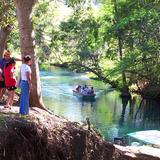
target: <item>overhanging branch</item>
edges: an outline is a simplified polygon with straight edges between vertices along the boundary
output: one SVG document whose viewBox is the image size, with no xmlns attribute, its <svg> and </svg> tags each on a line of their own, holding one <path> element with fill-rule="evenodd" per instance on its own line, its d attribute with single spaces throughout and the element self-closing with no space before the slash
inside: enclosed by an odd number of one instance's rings
<svg viewBox="0 0 160 160">
<path fill-rule="evenodd" d="M 87 66 L 78 62 L 67 62 L 68 65 L 75 65 L 79 67 L 82 67 L 86 69 L 90 72 L 94 73 L 98 78 L 104 82 L 109 84 L 114 88 L 118 88 L 118 82 L 116 81 L 112 81 L 105 76 L 104 76 L 100 70 L 94 70 L 94 69 Z"/>
</svg>

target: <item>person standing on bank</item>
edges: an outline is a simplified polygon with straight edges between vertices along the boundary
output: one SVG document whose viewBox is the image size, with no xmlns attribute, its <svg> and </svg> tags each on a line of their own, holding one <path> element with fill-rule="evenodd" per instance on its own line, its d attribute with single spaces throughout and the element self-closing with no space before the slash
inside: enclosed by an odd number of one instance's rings
<svg viewBox="0 0 160 160">
<path fill-rule="evenodd" d="M 15 72 L 15 65 L 16 63 L 14 59 L 12 59 L 4 66 L 3 73 L 4 71 L 5 82 L 5 86 L 8 91 L 9 94 L 6 105 L 3 107 L 7 108 L 11 108 L 13 104 L 14 97 L 16 86 L 16 79 L 14 74 Z"/>
<path fill-rule="evenodd" d="M 31 83 L 31 70 L 30 66 L 32 63 L 31 57 L 30 55 L 26 55 L 25 57 L 24 55 L 23 62 L 23 63 L 21 67 L 21 73 L 20 71 L 21 76 L 20 89 L 21 87 L 20 103 L 20 111 L 19 113 L 23 115 L 25 115 L 29 113 L 29 98 Z"/>
<path fill-rule="evenodd" d="M 14 59 L 16 61 L 21 61 L 21 59 L 17 58 L 11 57 L 11 54 L 9 50 L 6 50 L 4 53 L 4 58 L 0 58 L 0 100 L 1 100 L 6 90 L 5 82 L 5 78 L 4 75 L 3 70 L 6 65 L 6 64 L 10 62 L 10 60 Z"/>
<path fill-rule="evenodd" d="M 0 61 L 0 100 L 1 100 L 6 90 L 5 85 L 5 83 L 3 71 L 5 65 L 11 60 L 10 51 L 8 51 L 8 50 L 4 52 L 4 58 L 1 58 Z"/>
</svg>

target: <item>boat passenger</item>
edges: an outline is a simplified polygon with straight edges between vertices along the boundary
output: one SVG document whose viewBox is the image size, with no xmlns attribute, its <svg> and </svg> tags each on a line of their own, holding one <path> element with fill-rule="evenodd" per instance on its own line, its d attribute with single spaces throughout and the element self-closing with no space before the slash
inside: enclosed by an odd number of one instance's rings
<svg viewBox="0 0 160 160">
<path fill-rule="evenodd" d="M 86 87 L 83 87 L 81 93 L 84 95 L 88 95 L 88 93 L 86 89 L 84 88 Z"/>
<path fill-rule="evenodd" d="M 81 86 L 79 84 L 76 89 L 77 92 L 81 92 Z"/>
<path fill-rule="evenodd" d="M 94 94 L 94 89 L 95 88 L 91 87 L 89 94 L 93 96 Z"/>
<path fill-rule="evenodd" d="M 84 89 L 87 94 L 88 96 L 90 92 L 90 90 L 87 85 L 85 88 L 84 86 Z"/>
</svg>

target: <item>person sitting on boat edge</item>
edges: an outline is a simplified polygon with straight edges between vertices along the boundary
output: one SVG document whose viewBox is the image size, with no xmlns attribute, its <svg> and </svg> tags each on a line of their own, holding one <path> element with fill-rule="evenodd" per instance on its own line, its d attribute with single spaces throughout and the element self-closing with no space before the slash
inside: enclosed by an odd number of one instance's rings
<svg viewBox="0 0 160 160">
<path fill-rule="evenodd" d="M 81 92 L 81 86 L 79 84 L 76 88 L 77 93 L 78 92 Z"/>
</svg>

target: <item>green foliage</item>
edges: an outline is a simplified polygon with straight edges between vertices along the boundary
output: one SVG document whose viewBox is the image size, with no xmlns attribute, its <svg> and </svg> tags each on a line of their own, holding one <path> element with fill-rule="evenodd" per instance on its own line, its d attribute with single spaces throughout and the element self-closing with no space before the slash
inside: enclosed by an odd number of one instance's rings
<svg viewBox="0 0 160 160">
<path fill-rule="evenodd" d="M 98 47 L 97 38 L 98 40 L 98 24 L 92 15 L 87 15 L 87 13 L 82 13 L 86 15 L 74 15 L 74 17 L 67 22 L 63 22 L 61 25 L 61 30 L 67 33 L 70 37 L 72 39 L 75 41 L 75 45 L 77 52 L 76 52 L 78 60 L 85 60 L 91 56 L 95 52 Z"/>
<path fill-rule="evenodd" d="M 9 36 L 7 42 L 7 48 L 12 52 L 17 55 L 18 52 L 19 54 L 19 40 L 18 25 L 16 19 L 16 12 L 15 5 L 14 5 L 12 0 L 1 0 L 0 3 L 0 29 L 4 28 L 8 26 L 10 26 L 12 30 L 12 31 Z"/>
<path fill-rule="evenodd" d="M 41 70 L 45 70 L 45 71 L 49 69 L 50 65 L 51 64 L 42 63 L 39 65 L 40 69 Z"/>
<path fill-rule="evenodd" d="M 136 84 L 140 81 L 145 84 L 150 85 L 160 85 L 160 51 L 159 53 L 160 47 L 159 43 L 160 39 L 160 33 L 159 29 L 160 23 L 160 14 L 159 10 L 160 2 L 156 0 L 148 0 L 144 1 L 136 0 L 135 1 L 129 0 L 110 1 L 106 0 L 99 2 L 93 6 L 92 1 L 78 0 L 70 0 L 65 2 L 65 4 L 61 2 L 54 3 L 54 1 L 48 0 L 39 0 L 39 1 L 34 8 L 33 17 L 36 44 L 36 52 L 37 52 L 41 63 L 73 63 L 72 69 L 81 70 L 82 68 L 89 69 L 99 76 L 100 78 L 109 82 L 116 81 L 119 87 L 122 88 L 124 84 L 129 87 Z M 0 13 L 1 17 L 0 26 L 12 23 L 15 14 L 13 3 L 5 3 L 8 1 L 0 1 Z M 18 40 L 18 27 L 15 22 L 15 28 L 11 34 L 8 42 L 10 43 L 9 47 L 15 49 L 19 47 Z"/>
<path fill-rule="evenodd" d="M 85 4 L 86 0 L 66 0 L 66 5 L 68 5 L 68 7 L 76 8 L 81 7 Z"/>
<path fill-rule="evenodd" d="M 16 17 L 15 19 L 15 8 L 13 4 L 12 0 L 1 0 L 0 3 L 0 28 L 3 27 L 7 26 L 8 25 L 12 25 L 15 21 Z"/>
<path fill-rule="evenodd" d="M 68 1 L 67 4 L 73 8 L 72 15 L 71 13 L 67 20 L 62 20 L 57 26 L 50 23 L 55 19 L 54 14 L 49 11 L 48 7 L 49 1 L 39 3 L 38 9 L 35 15 L 42 19 L 37 24 L 37 43 L 42 46 L 42 59 L 47 58 L 45 59 L 57 63 L 73 62 L 77 62 L 84 66 L 88 67 L 109 80 L 118 82 L 119 86 L 123 87 L 122 73 L 125 74 L 126 80 L 125 85 L 130 86 L 142 80 L 150 85 L 155 84 L 159 84 L 159 45 L 159 23 L 160 25 L 159 12 L 157 6 L 160 3 L 156 1 L 148 1 L 142 2 L 138 0 L 134 1 L 128 0 L 127 1 L 122 0 L 118 1 L 108 1 L 102 5 L 97 10 L 93 8 L 90 2 Z M 82 3 L 86 3 L 83 7 Z M 119 53 L 121 48 L 121 54 Z M 50 26 L 55 26 L 51 28 Z M 51 52 L 46 52 L 48 50 Z"/>
<path fill-rule="evenodd" d="M 157 5 L 160 5 L 158 1 L 146 2 L 142 3 L 139 1 L 119 1 L 116 5 L 114 2 L 114 8 L 117 4 L 117 12 L 114 10 L 113 14 L 115 15 L 111 21 L 114 23 L 110 23 L 110 20 L 107 21 L 112 25 L 106 25 L 106 30 L 104 38 L 105 44 L 107 40 L 108 49 L 106 52 L 106 57 L 113 60 L 117 60 L 115 68 L 107 71 L 109 77 L 110 76 L 117 77 L 117 80 L 121 83 L 123 79 L 118 76 L 122 73 L 125 73 L 128 87 L 130 86 L 138 82 L 138 81 L 142 81 L 148 85 L 157 85 L 160 83 L 159 78 L 160 73 L 159 68 L 159 38 L 159 34 L 158 27 L 160 23 L 160 15 Z M 119 40 L 121 40 L 122 53 L 121 58 L 118 52 L 119 47 Z M 103 23 L 103 18 L 102 21 Z"/>
</svg>

